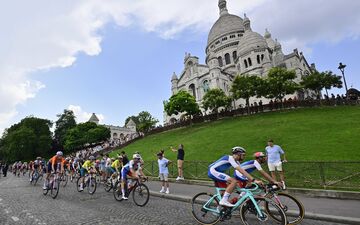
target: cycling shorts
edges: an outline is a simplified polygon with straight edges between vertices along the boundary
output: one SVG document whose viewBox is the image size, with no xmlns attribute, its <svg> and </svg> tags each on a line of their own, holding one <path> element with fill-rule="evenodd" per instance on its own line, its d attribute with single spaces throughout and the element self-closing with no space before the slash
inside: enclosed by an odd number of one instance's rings
<svg viewBox="0 0 360 225">
<path fill-rule="evenodd" d="M 226 182 L 230 180 L 231 178 L 230 176 L 224 173 L 216 171 L 215 169 L 209 169 L 208 172 L 208 177 L 215 181 Z"/>
</svg>

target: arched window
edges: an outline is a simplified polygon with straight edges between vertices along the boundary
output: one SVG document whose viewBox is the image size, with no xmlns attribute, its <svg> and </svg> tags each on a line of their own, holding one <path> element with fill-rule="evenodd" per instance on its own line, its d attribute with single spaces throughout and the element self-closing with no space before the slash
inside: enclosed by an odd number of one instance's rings
<svg viewBox="0 0 360 225">
<path fill-rule="evenodd" d="M 209 81 L 207 80 L 206 79 L 203 83 L 203 87 L 204 93 L 208 92 L 209 88 Z"/>
<path fill-rule="evenodd" d="M 233 53 L 233 60 L 234 62 L 237 58 L 237 52 L 235 50 Z"/>
<path fill-rule="evenodd" d="M 252 63 L 251 58 L 248 58 L 248 64 L 250 68 L 252 65 Z"/>
<path fill-rule="evenodd" d="M 223 65 L 223 61 L 221 56 L 219 56 L 218 59 L 219 66 L 222 67 Z"/>
<path fill-rule="evenodd" d="M 257 55 L 257 63 L 260 64 L 260 55 Z"/>
<path fill-rule="evenodd" d="M 225 54 L 225 59 L 226 65 L 230 64 L 231 63 L 230 58 L 230 54 L 228 53 Z"/>
<path fill-rule="evenodd" d="M 265 60 L 264 59 L 264 54 L 262 54 L 261 57 L 261 61 Z"/>
<path fill-rule="evenodd" d="M 189 86 L 189 90 L 190 94 L 192 94 L 195 98 L 196 100 L 196 91 L 195 86 L 196 85 L 192 84 Z"/>
<path fill-rule="evenodd" d="M 247 60 L 244 60 L 245 69 L 246 68 L 248 68 L 248 65 Z"/>
</svg>

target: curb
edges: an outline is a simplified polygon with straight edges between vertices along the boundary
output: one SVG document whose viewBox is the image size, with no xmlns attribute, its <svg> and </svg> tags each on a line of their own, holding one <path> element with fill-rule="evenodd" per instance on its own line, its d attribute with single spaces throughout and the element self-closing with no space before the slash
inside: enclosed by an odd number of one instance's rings
<svg viewBox="0 0 360 225">
<path fill-rule="evenodd" d="M 360 200 L 360 192 L 350 191 L 340 191 L 332 190 L 312 189 L 290 188 L 285 189 L 290 193 L 295 194 L 301 194 L 310 197 L 315 197 L 328 198 L 335 199 L 354 200 Z M 169 178 L 169 182 L 173 183 L 186 184 L 193 185 L 208 186 L 213 187 L 214 183 L 210 181 L 202 180 L 182 180 L 181 182 L 177 182 L 174 178 Z M 155 181 L 159 181 L 157 177 L 149 177 L 149 180 Z"/>
<path fill-rule="evenodd" d="M 360 224 L 360 218 L 348 217 L 336 216 L 330 215 L 318 214 L 310 212 L 306 212 L 304 218 L 307 219 L 330 222 L 346 224 L 353 224 L 357 225 Z M 157 197 L 183 202 L 190 203 L 190 202 L 192 198 L 187 196 L 181 195 L 165 194 L 152 191 L 150 191 L 150 195 Z"/>
</svg>

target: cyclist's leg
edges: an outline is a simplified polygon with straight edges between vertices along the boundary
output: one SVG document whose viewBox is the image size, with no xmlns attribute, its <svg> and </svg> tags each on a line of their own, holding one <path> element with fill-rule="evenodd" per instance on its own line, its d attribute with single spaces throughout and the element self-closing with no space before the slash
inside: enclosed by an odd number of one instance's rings
<svg viewBox="0 0 360 225">
<path fill-rule="evenodd" d="M 225 182 L 229 183 L 221 200 L 219 204 L 222 205 L 230 207 L 231 207 L 235 206 L 228 201 L 231 194 L 236 186 L 237 183 L 235 178 L 233 178 L 228 175 L 224 173 L 219 172 L 213 169 L 212 169 L 208 171 L 208 176 L 215 181 Z"/>
</svg>

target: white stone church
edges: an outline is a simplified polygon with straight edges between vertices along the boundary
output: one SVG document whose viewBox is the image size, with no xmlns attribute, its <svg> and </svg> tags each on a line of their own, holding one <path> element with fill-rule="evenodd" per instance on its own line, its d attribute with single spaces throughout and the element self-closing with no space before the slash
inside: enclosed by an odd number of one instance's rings
<svg viewBox="0 0 360 225">
<path fill-rule="evenodd" d="M 206 49 L 206 57 L 205 64 L 200 64 L 198 57 L 186 53 L 184 60 L 184 70 L 179 74 L 174 73 L 171 78 L 172 88 L 172 94 L 176 94 L 178 91 L 183 90 L 187 91 L 193 95 L 200 106 L 202 98 L 209 89 L 218 88 L 222 89 L 226 94 L 230 95 L 230 89 L 232 82 L 236 75 L 250 75 L 266 76 L 269 70 L 274 67 L 283 67 L 291 70 L 295 70 L 297 77 L 294 81 L 299 82 L 302 76 L 310 74 L 315 68 L 315 64 L 309 65 L 303 54 L 295 48 L 291 54 L 284 54 L 281 45 L 276 39 L 274 40 L 268 30 L 262 35 L 252 30 L 250 20 L 245 13 L 244 18 L 228 13 L 226 0 L 219 0 L 218 4 L 220 13 L 219 18 L 212 27 L 209 33 Z M 164 123 L 166 124 L 175 122 L 180 119 L 180 115 L 175 115 L 169 116 L 164 113 Z M 303 99 L 312 93 L 298 91 L 295 95 L 289 97 Z M 240 104 L 244 104 L 244 100 L 237 100 L 232 107 L 237 108 Z M 259 99 L 253 98 L 249 102 L 259 101 Z M 262 99 L 265 104 L 270 100 Z"/>
<path fill-rule="evenodd" d="M 136 131 L 136 125 L 135 123 L 131 118 L 128 123 L 127 123 L 125 127 L 116 126 L 110 125 L 102 125 L 110 129 L 111 136 L 110 139 L 112 141 L 117 141 L 121 142 L 121 143 L 132 139 L 138 136 L 138 134 Z M 98 126 L 99 124 L 99 120 L 95 113 L 93 113 L 89 119 L 88 122 L 92 122 L 97 124 Z"/>
</svg>

